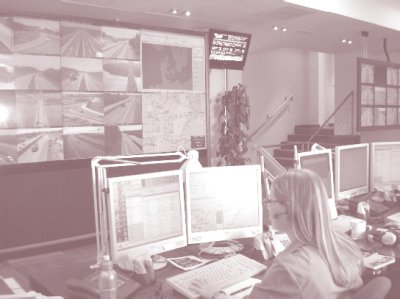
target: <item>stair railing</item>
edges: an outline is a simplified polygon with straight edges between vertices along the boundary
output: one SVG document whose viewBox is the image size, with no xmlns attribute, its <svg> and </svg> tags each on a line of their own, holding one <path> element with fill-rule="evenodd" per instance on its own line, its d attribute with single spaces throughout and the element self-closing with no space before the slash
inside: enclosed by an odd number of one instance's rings
<svg viewBox="0 0 400 299">
<path fill-rule="evenodd" d="M 336 108 L 324 122 L 310 137 L 307 141 L 306 144 L 307 151 L 310 151 L 311 149 L 311 144 L 315 136 L 317 136 L 320 132 L 330 121 L 344 104 L 350 99 L 351 99 L 351 103 L 353 104 L 354 100 L 354 91 L 351 91 L 345 98 Z M 352 128 L 352 132 L 354 132 L 353 127 L 353 121 L 351 121 Z"/>
<path fill-rule="evenodd" d="M 275 111 L 271 116 L 267 115 L 266 119 L 262 122 L 258 128 L 257 128 L 250 134 L 249 135 L 248 139 L 250 140 L 262 130 L 276 118 L 280 113 L 282 111 L 287 107 L 289 103 L 293 101 L 293 95 L 291 95 L 287 97 L 286 96 L 283 102 Z"/>
<path fill-rule="evenodd" d="M 256 146 L 257 158 L 257 162 L 260 164 L 263 175 L 264 174 L 265 178 L 271 181 L 277 176 L 282 173 L 286 172 L 286 170 L 266 149 L 261 146 Z"/>
</svg>

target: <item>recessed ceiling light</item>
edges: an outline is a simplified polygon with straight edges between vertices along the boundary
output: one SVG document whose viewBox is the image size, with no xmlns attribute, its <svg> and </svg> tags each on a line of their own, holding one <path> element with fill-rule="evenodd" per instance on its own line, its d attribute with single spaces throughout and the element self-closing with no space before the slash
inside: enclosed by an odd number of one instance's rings
<svg viewBox="0 0 400 299">
<path fill-rule="evenodd" d="M 277 31 L 279 28 L 276 24 L 273 28 L 274 31 Z"/>
<path fill-rule="evenodd" d="M 352 44 L 352 40 L 347 39 L 343 39 L 340 41 L 344 44 L 350 44 L 348 45 Z"/>
<path fill-rule="evenodd" d="M 188 18 L 191 14 L 191 13 L 188 9 L 185 13 L 185 14 Z"/>
<path fill-rule="evenodd" d="M 178 9 L 172 9 L 171 11 L 171 15 L 172 14 L 176 15 L 178 13 L 177 10 Z"/>
<path fill-rule="evenodd" d="M 286 32 L 287 30 L 286 26 L 285 28 L 284 26 L 282 29 L 283 32 Z"/>
</svg>

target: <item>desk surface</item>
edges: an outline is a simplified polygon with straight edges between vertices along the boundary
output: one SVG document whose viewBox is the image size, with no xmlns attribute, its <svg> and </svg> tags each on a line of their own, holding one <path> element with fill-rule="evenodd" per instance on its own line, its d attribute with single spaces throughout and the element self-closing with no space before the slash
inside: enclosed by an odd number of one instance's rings
<svg viewBox="0 0 400 299">
<path fill-rule="evenodd" d="M 83 279 L 94 271 L 96 271 L 89 268 L 96 263 L 96 245 L 88 245 L 82 247 L 40 255 L 23 258 L 9 261 L 11 265 L 23 273 L 29 274 L 31 287 L 35 290 L 46 295 L 63 295 L 67 299 L 64 282 L 71 278 Z M 181 273 L 183 271 L 169 264 L 164 268 L 156 271 L 156 280 L 162 282 L 162 290 L 163 298 L 174 299 L 184 299 L 185 297 L 171 289 L 164 281 L 169 277 Z M 198 251 L 198 245 L 190 245 L 186 247 L 163 253 L 162 256 L 167 257 L 175 257 L 187 255 L 197 255 Z M 144 286 L 134 294 L 131 298 L 150 299 L 158 298 L 155 295 L 157 284 L 148 286 Z M 256 257 L 256 253 L 252 247 L 252 239 L 244 240 L 244 248 L 242 253 L 251 257 Z"/>
<path fill-rule="evenodd" d="M 71 278 L 82 279 L 91 274 L 94 270 L 89 268 L 96 263 L 96 244 L 81 247 L 18 259 L 8 261 L 12 266 L 20 272 L 29 276 L 32 289 L 47 295 L 63 295 L 68 299 L 65 292 L 65 281 Z M 174 299 L 183 299 L 184 297 L 170 288 L 164 281 L 169 277 L 181 273 L 180 269 L 169 264 L 164 268 L 156 272 L 156 280 L 161 282 L 163 287 L 162 293 L 163 298 Z M 391 255 L 400 258 L 400 246 L 393 247 L 384 245 L 378 242 L 368 242 L 365 240 L 356 241 L 362 250 L 377 252 L 386 255 Z M 163 253 L 162 256 L 167 257 L 174 257 L 198 254 L 198 245 L 190 245 L 186 247 Z M 143 287 L 133 294 L 132 298 L 149 299 L 159 298 L 155 296 L 156 284 L 150 286 Z M 259 256 L 252 246 L 253 242 L 251 238 L 245 240 L 241 240 L 245 246 L 242 253 L 248 256 L 259 260 Z"/>
</svg>

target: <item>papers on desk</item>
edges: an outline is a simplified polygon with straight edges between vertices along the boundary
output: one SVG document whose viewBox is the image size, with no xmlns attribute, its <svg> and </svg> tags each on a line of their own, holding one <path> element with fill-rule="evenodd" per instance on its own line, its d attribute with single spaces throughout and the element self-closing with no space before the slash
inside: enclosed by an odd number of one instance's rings
<svg viewBox="0 0 400 299">
<path fill-rule="evenodd" d="M 0 281 L 5 284 L 8 288 L 9 293 L 6 295 L 1 295 L 0 293 L 0 299 L 63 299 L 63 297 L 59 296 L 46 296 L 36 292 L 32 291 L 26 292 L 18 282 L 12 277 L 8 277 L 4 278 L 5 277 L 0 276 Z"/>
<path fill-rule="evenodd" d="M 166 260 L 176 267 L 185 271 L 191 270 L 199 267 L 209 262 L 211 260 L 202 259 L 195 256 L 181 256 L 183 257 L 169 258 Z"/>
<path fill-rule="evenodd" d="M 237 299 L 241 299 L 249 295 L 251 292 L 255 284 L 260 283 L 261 280 L 254 278 L 249 278 L 245 280 L 227 288 L 223 289 L 221 292 L 221 298 Z M 217 299 L 220 297 L 218 296 L 217 295 Z"/>
<path fill-rule="evenodd" d="M 390 264 L 396 263 L 395 262 L 395 257 L 382 255 L 378 253 L 373 253 L 363 252 L 363 254 L 364 266 L 373 270 L 378 270 Z"/>
<path fill-rule="evenodd" d="M 16 294 L 8 295 L 0 295 L 0 299 L 63 299 L 63 297 L 59 296 L 46 296 L 36 292 L 32 291 L 29 292 Z"/>
</svg>

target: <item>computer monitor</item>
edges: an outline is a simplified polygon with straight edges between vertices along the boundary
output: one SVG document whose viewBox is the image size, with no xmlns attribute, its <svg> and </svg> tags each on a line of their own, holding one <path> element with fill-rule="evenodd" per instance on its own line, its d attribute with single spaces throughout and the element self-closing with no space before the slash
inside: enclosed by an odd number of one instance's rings
<svg viewBox="0 0 400 299">
<path fill-rule="evenodd" d="M 182 247 L 187 245 L 187 239 L 184 206 L 183 180 L 181 171 L 177 170 L 158 172 L 108 178 L 110 197 L 108 208 L 110 244 L 111 255 L 113 262 L 117 263 L 126 259 L 133 260 L 142 255 L 152 255 Z"/>
<path fill-rule="evenodd" d="M 186 195 L 188 243 L 192 244 L 236 239 L 240 238 L 253 237 L 261 233 L 263 228 L 262 217 L 261 169 L 259 165 L 242 165 L 238 166 L 208 167 L 191 171 L 187 173 L 186 182 Z"/>
<path fill-rule="evenodd" d="M 322 180 L 326 190 L 328 197 L 328 202 L 332 218 L 337 218 L 337 211 L 335 202 L 334 189 L 333 177 L 332 164 L 332 153 L 331 149 L 324 149 L 322 150 L 303 152 L 298 153 L 299 167 L 303 169 L 309 169 L 315 172 Z"/>
<path fill-rule="evenodd" d="M 400 181 L 400 141 L 398 142 L 379 142 L 371 143 L 371 155 L 370 184 L 370 190 L 391 191 L 394 187 L 399 189 Z"/>
<path fill-rule="evenodd" d="M 346 199 L 359 195 L 365 194 L 369 192 L 369 143 L 363 143 L 361 144 L 357 144 L 336 146 L 335 151 L 335 192 L 337 200 Z"/>
</svg>

